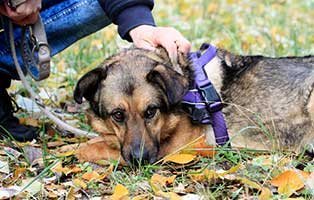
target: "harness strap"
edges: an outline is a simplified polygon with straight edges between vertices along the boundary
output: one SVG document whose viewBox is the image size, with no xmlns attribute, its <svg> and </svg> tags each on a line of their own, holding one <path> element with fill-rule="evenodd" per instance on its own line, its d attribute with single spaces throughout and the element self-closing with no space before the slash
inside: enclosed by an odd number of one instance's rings
<svg viewBox="0 0 314 200">
<path fill-rule="evenodd" d="M 188 93 L 184 96 L 182 100 L 182 104 L 187 106 L 192 119 L 192 122 L 200 124 L 212 124 L 214 132 L 217 145 L 225 145 L 229 140 L 227 128 L 222 111 L 223 105 L 219 96 L 217 92 L 211 82 L 208 78 L 204 70 L 204 66 L 212 60 L 216 55 L 216 48 L 208 44 L 203 44 L 199 51 L 190 53 L 190 58 L 193 64 L 194 73 L 195 77 L 194 82 L 194 88 L 188 91 Z M 202 54 L 203 50 L 205 52 Z"/>
</svg>

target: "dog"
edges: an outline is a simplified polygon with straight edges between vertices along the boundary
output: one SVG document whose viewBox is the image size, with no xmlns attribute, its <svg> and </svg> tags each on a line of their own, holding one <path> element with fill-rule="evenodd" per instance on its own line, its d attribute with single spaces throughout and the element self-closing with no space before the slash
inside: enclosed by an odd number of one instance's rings
<svg viewBox="0 0 314 200">
<path fill-rule="evenodd" d="M 98 67 L 87 73 L 80 78 L 74 90 L 74 98 L 77 103 L 82 103 L 84 97 L 90 104 L 90 108 L 86 114 L 89 122 L 96 132 L 100 133 L 102 139 L 84 144 L 77 150 L 77 157 L 82 161 L 94 161 L 102 159 L 120 159 L 121 163 L 132 164 L 139 162 L 153 163 L 157 160 L 177 150 L 182 146 L 205 134 L 209 144 L 215 144 L 213 131 L 210 125 L 196 124 L 192 123 L 189 115 L 182 107 L 181 100 L 191 86 L 194 78 L 192 64 L 188 56 L 179 54 L 178 65 L 171 63 L 166 51 L 161 48 L 154 52 L 141 49 L 132 48 L 123 51 L 107 59 Z M 314 80 L 314 56 L 273 58 L 261 56 L 246 56 L 233 54 L 223 49 L 217 49 L 216 55 L 205 67 L 206 73 L 220 95 L 224 104 L 223 112 L 226 120 L 231 140 L 232 147 L 238 147 L 256 149 L 272 149 L 289 150 L 299 152 L 313 143 L 314 98 L 313 94 Z"/>
</svg>

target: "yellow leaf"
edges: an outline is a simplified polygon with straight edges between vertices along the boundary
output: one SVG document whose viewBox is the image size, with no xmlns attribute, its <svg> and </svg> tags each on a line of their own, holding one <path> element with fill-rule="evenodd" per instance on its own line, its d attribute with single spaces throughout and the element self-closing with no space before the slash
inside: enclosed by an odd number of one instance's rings
<svg viewBox="0 0 314 200">
<path fill-rule="evenodd" d="M 51 171 L 54 173 L 63 173 L 64 167 L 63 169 L 62 162 L 58 162 L 56 165 L 51 168 Z"/>
<path fill-rule="evenodd" d="M 70 189 L 68 191 L 66 198 L 68 200 L 75 200 L 74 191 L 74 187 L 70 187 Z"/>
<path fill-rule="evenodd" d="M 294 193 L 295 190 L 291 187 L 294 187 L 288 183 L 287 183 L 283 185 L 280 185 L 278 188 L 278 194 L 290 196 Z"/>
<path fill-rule="evenodd" d="M 82 175 L 82 178 L 89 181 L 94 180 L 98 180 L 100 176 L 97 172 L 93 171 L 91 172 L 87 172 Z"/>
<path fill-rule="evenodd" d="M 129 199 L 128 196 L 129 192 L 127 188 L 120 184 L 117 184 L 119 185 L 115 185 L 117 186 L 115 187 L 113 195 L 110 196 L 110 199 L 113 200 L 122 200 Z"/>
<path fill-rule="evenodd" d="M 206 168 L 206 169 L 200 171 L 193 174 L 190 174 L 191 179 L 195 181 L 201 181 L 213 179 L 219 178 L 219 174 L 213 170 L 210 170 Z"/>
<path fill-rule="evenodd" d="M 77 178 L 73 180 L 73 184 L 77 187 L 79 187 L 85 189 L 87 188 L 87 184 L 83 181 L 80 179 Z"/>
<path fill-rule="evenodd" d="M 260 194 L 258 199 L 261 200 L 267 200 L 271 198 L 273 194 L 272 193 L 268 188 L 264 188 L 263 186 L 262 190 L 261 194 Z"/>
<path fill-rule="evenodd" d="M 70 150 L 70 151 L 58 153 L 57 154 L 58 157 L 66 157 L 71 156 L 75 154 L 75 151 L 74 150 Z"/>
<path fill-rule="evenodd" d="M 310 174 L 308 172 L 297 170 L 299 171 L 290 170 L 288 170 L 275 177 L 270 181 L 272 185 L 277 186 L 278 188 L 278 193 L 283 194 L 290 196 L 293 192 L 303 188 L 304 186 L 304 180 L 308 179 L 308 178 Z"/>
<path fill-rule="evenodd" d="M 170 200 L 182 200 L 182 197 L 181 197 L 177 194 L 173 192 L 164 192 L 160 190 L 160 191 L 157 192 L 156 195 L 159 196 L 163 197 Z"/>
<path fill-rule="evenodd" d="M 194 160 L 196 156 L 191 154 L 174 154 L 169 156 L 164 159 L 164 162 L 173 162 L 179 164 L 186 164 Z"/>
<path fill-rule="evenodd" d="M 240 164 L 237 165 L 232 167 L 228 170 L 224 172 L 220 173 L 217 174 L 220 176 L 225 176 L 225 175 L 234 173 L 238 171 L 241 166 Z"/>
<path fill-rule="evenodd" d="M 263 189 L 262 188 L 260 185 L 255 182 L 250 180 L 246 178 L 239 177 L 238 180 L 242 183 L 252 188 L 259 190 Z"/>
<path fill-rule="evenodd" d="M 151 178 L 151 182 L 153 183 L 160 184 L 160 186 L 165 186 L 169 185 L 173 183 L 176 177 L 176 175 L 174 175 L 169 177 L 165 177 L 158 174 L 154 174 Z"/>
</svg>

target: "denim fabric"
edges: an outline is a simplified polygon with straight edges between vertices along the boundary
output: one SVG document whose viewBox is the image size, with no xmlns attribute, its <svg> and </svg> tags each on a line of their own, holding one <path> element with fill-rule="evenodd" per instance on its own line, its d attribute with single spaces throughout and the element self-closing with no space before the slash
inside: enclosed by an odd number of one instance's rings
<svg viewBox="0 0 314 200">
<path fill-rule="evenodd" d="M 97 31 L 111 23 L 110 19 L 106 15 L 97 0 L 66 0 L 62 1 L 58 0 L 43 0 L 43 8 L 41 12 L 41 16 L 46 30 L 48 42 L 53 56 L 63 50 L 81 38 Z M 8 31 L 4 32 L 0 32 L 0 74 L 4 73 L 11 76 L 14 79 L 19 79 L 18 75 L 15 68 L 11 54 L 9 44 Z M 26 71 L 23 64 L 19 49 L 21 37 L 21 28 L 17 27 L 14 27 L 14 35 L 18 58 L 23 70 Z M 6 17 L 2 17 L 2 21 L 7 31 L 8 30 Z M 26 44 L 26 51 L 30 54 L 30 48 Z"/>
</svg>

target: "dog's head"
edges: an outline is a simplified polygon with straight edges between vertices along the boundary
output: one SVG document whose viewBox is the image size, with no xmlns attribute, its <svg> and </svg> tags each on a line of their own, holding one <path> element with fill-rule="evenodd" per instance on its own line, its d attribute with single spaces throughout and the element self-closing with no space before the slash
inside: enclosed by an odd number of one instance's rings
<svg viewBox="0 0 314 200">
<path fill-rule="evenodd" d="M 172 113 L 174 109 L 188 89 L 189 83 L 189 77 L 191 73 L 188 60 L 185 56 L 180 56 L 179 63 L 180 68 L 179 73 L 170 61 L 165 50 L 161 49 L 155 52 L 138 49 L 129 49 L 118 54 L 108 59 L 97 68 L 84 75 L 77 83 L 74 93 L 75 102 L 82 103 L 83 97 L 90 102 L 91 109 L 103 121 L 103 125 L 111 134 L 115 134 L 119 142 L 121 153 L 123 157 L 127 162 L 132 163 L 135 161 L 144 161 L 150 163 L 155 162 L 157 158 L 159 149 L 160 141 L 167 137 L 164 128 L 171 121 L 169 113 Z"/>
</svg>

